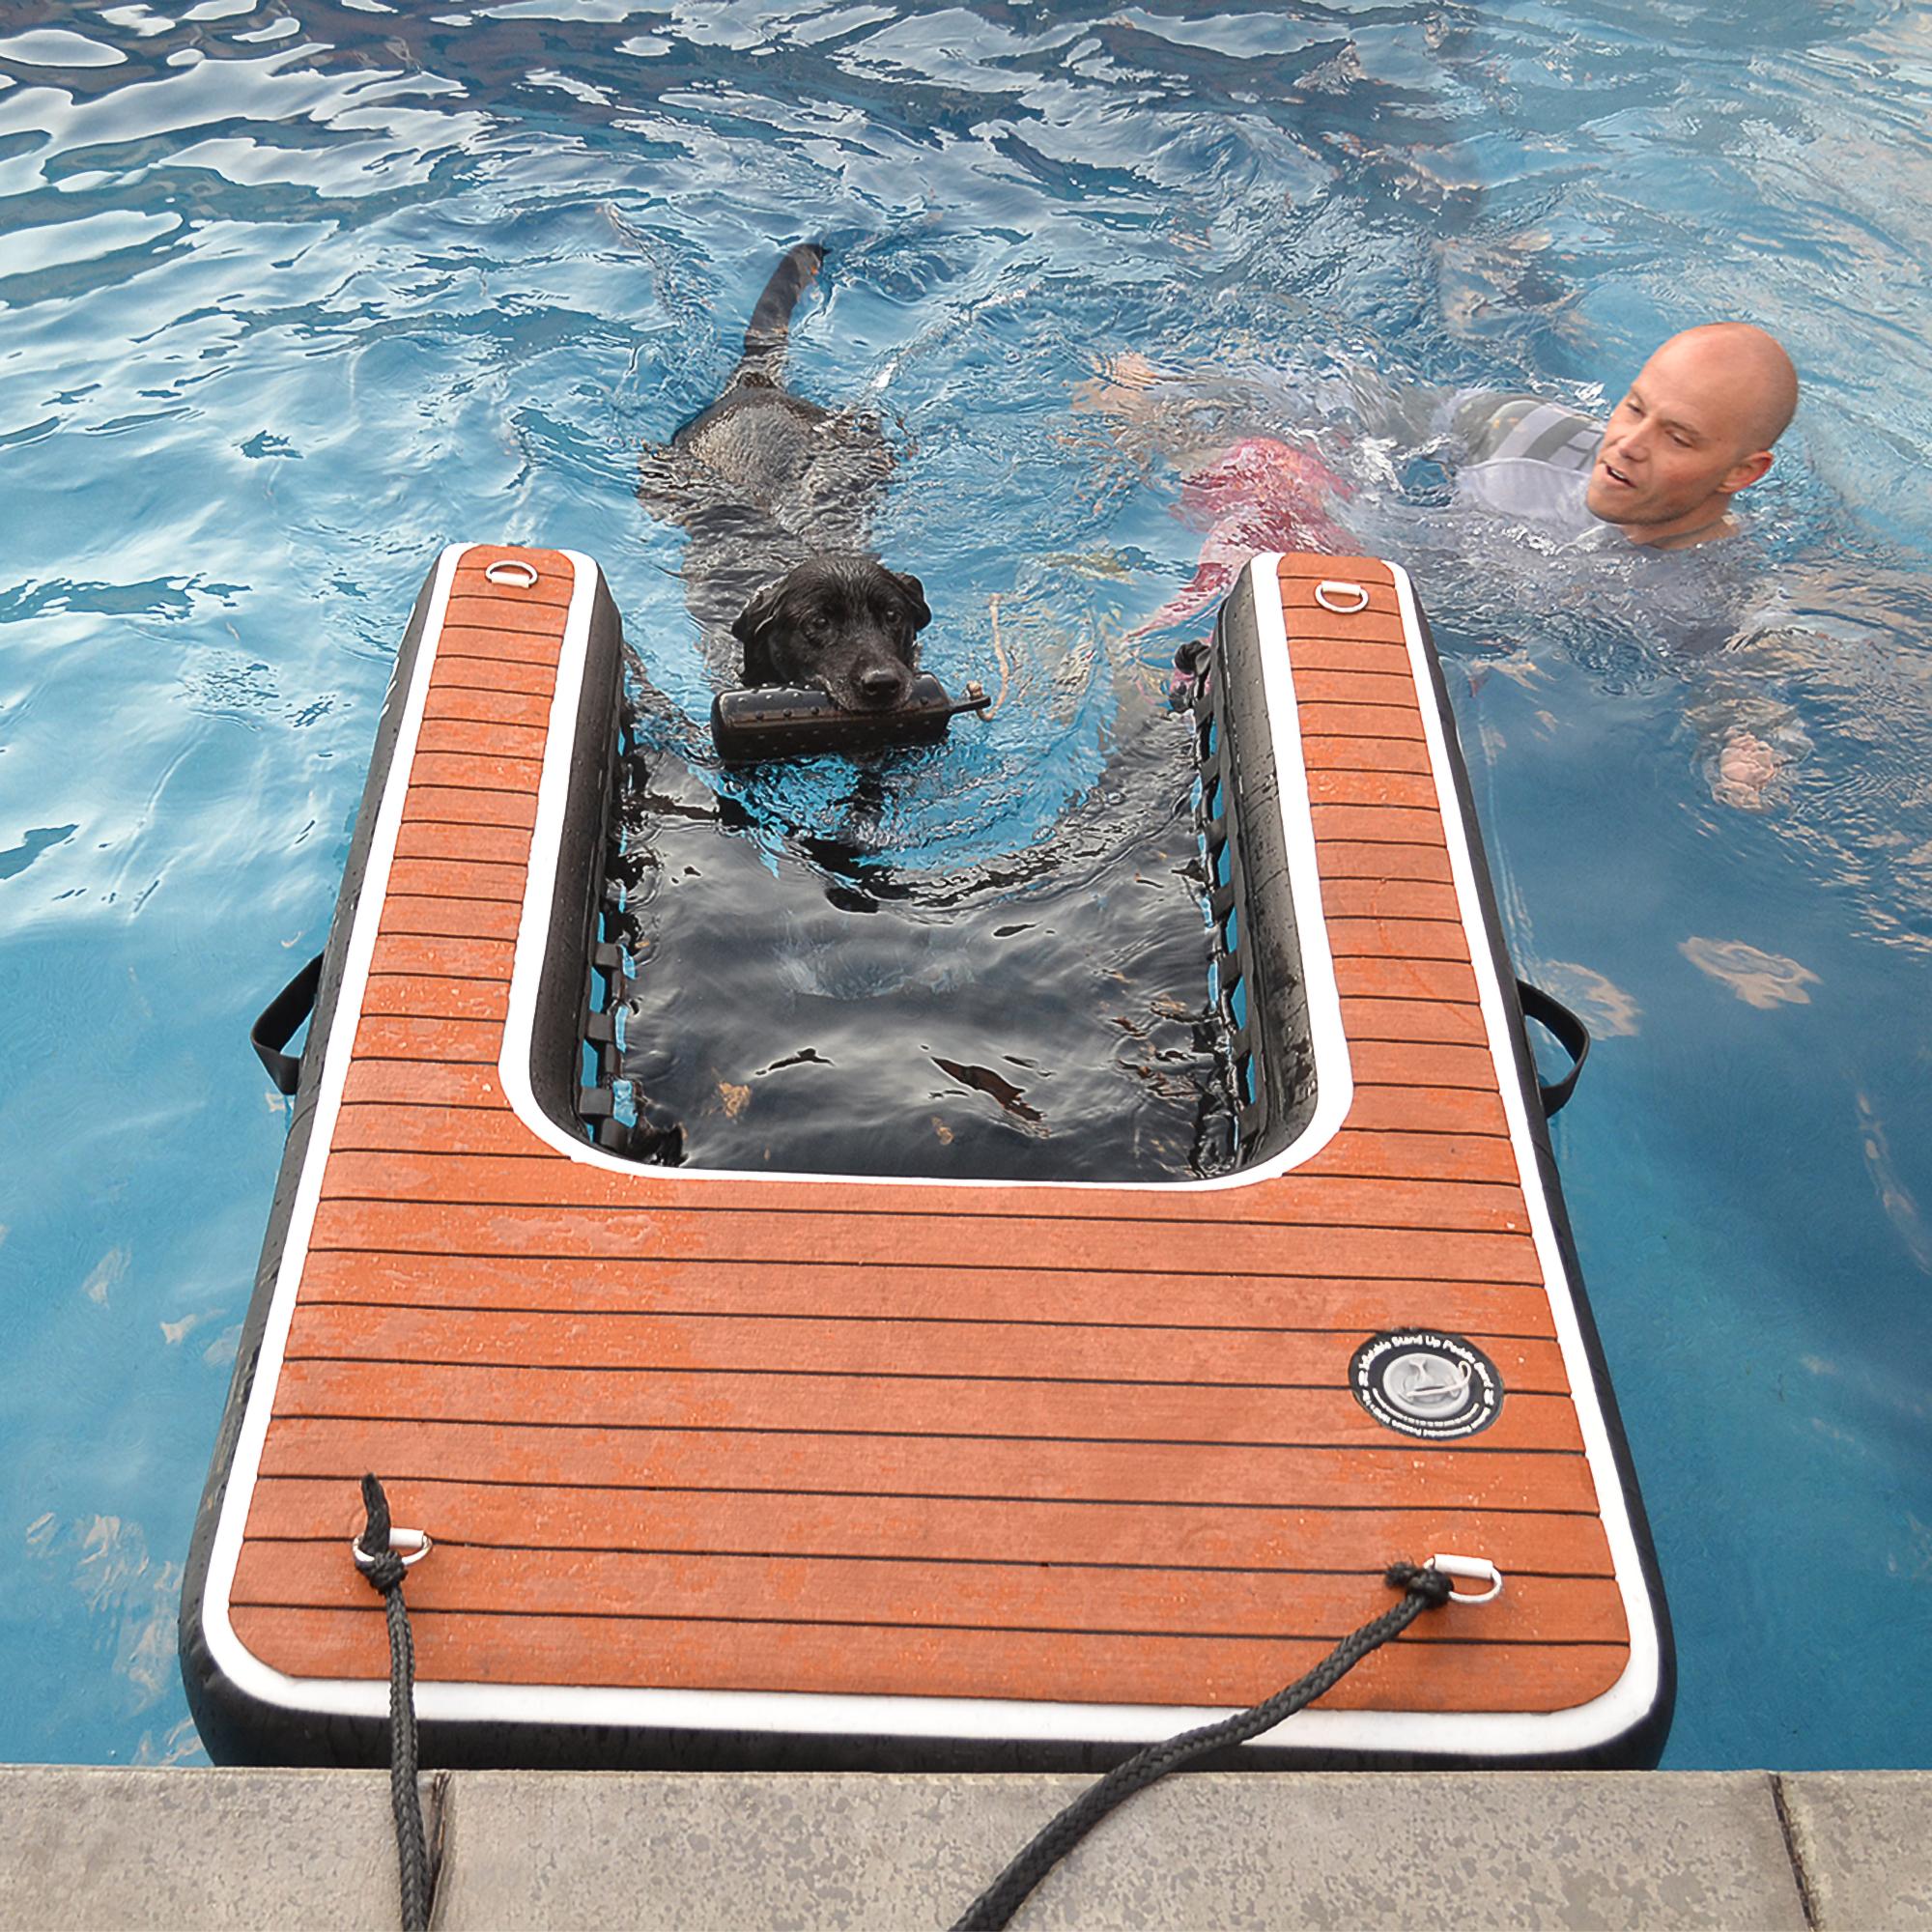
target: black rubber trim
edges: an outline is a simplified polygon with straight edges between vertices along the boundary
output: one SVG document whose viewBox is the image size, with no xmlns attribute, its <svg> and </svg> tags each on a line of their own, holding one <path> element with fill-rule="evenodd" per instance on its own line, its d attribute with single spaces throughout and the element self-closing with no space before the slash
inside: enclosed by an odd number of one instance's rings
<svg viewBox="0 0 1932 1932">
<path fill-rule="evenodd" d="M 185 1563 L 180 1622 L 180 1662 L 187 1702 L 204 1745 L 215 1764 L 382 1763 L 387 1760 L 381 1725 L 374 1754 L 358 1748 L 346 1758 L 334 1745 L 346 1720 L 265 1708 L 237 1690 L 213 1661 L 203 1634 L 203 1608 L 213 1538 L 246 1406 L 251 1392 L 313 1124 L 319 1077 L 335 1016 L 350 937 L 440 562 L 418 592 L 392 671 L 319 977 L 295 1101 L 258 1267 Z"/>
<path fill-rule="evenodd" d="M 1203 824 L 1216 929 L 1216 969 L 1237 1086 L 1238 1157 L 1236 1176 L 1292 1147 L 1316 1112 L 1319 1081 L 1274 751 L 1273 726 L 1266 707 L 1264 656 L 1251 575 L 1244 570 L 1221 609 L 1214 630 L 1197 755 L 1202 777 Z M 1236 1027 L 1232 993 L 1245 980 L 1246 1025 Z M 1224 857 L 1229 874 L 1225 890 L 1212 887 L 1213 867 Z M 1228 913 L 1236 922 L 1235 947 L 1226 948 Z M 1210 721 L 1215 743 L 1211 753 L 1204 750 Z"/>
<path fill-rule="evenodd" d="M 1659 1640 L 1659 1690 L 1651 1710 L 1619 1737 L 1595 1749 L 1533 1761 L 1551 1769 L 1655 1769 L 1668 1736 L 1676 1694 L 1676 1658 L 1663 1582 L 1630 1448 L 1581 1272 L 1517 989 L 1519 983 L 1504 937 L 1501 918 L 1454 712 L 1430 623 L 1417 596 L 1416 610 L 1455 785 L 1456 801 L 1469 833 L 1468 843 L 1489 943 L 1510 1017 L 1520 1089 L 1525 1097 L 1541 1179 L 1627 1509 Z M 1494 1768 L 1515 1768 L 1499 1760 Z"/>
</svg>

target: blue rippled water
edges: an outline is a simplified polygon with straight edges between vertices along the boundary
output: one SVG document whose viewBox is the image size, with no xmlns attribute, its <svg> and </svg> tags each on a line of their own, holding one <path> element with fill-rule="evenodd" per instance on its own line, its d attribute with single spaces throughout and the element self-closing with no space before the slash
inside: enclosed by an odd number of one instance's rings
<svg viewBox="0 0 1932 1932">
<path fill-rule="evenodd" d="M 936 613 L 928 661 L 952 683 L 989 671 L 996 607 L 1014 696 L 975 756 L 971 813 L 908 820 L 910 843 L 970 864 L 1052 827 L 1121 744 L 1150 742 L 1166 647 L 1130 634 L 1194 569 L 1171 464 L 1069 405 L 1097 354 L 1238 372 L 1321 419 L 1353 528 L 1411 562 L 1437 623 L 1520 964 L 1587 1011 L 1601 1043 L 1557 1137 L 1581 1256 L 1662 1552 L 1683 1669 L 1675 1766 L 1921 1764 L 1932 1717 L 1932 1417 L 1925 1372 L 1932 1249 L 1930 635 L 1932 26 L 1885 0 L 1097 9 L 523 0 L 472 7 L 283 0 L 72 7 L 17 0 L 0 15 L 0 1638 L 13 1664 L 0 1758 L 125 1762 L 195 1758 L 173 1656 L 180 1570 L 245 1305 L 286 1122 L 244 1046 L 247 1023 L 327 927 L 395 640 L 438 547 L 459 536 L 569 544 L 595 554 L 664 687 L 696 711 L 707 691 L 674 578 L 678 543 L 632 497 L 636 456 L 711 396 L 777 248 L 811 237 L 834 252 L 795 343 L 800 388 L 881 411 L 907 451 L 879 540 L 924 578 Z M 1351 374 L 1601 397 L 1672 327 L 1732 313 L 1778 329 L 1807 384 L 1713 639 L 1671 632 L 1633 585 L 1447 511 L 1426 455 L 1354 433 L 1324 403 Z"/>
</svg>

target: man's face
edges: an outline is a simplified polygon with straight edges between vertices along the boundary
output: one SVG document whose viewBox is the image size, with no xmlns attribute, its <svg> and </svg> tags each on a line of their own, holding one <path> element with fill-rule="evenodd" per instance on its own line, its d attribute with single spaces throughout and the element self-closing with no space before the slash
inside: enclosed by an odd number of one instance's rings
<svg viewBox="0 0 1932 1932">
<path fill-rule="evenodd" d="M 1750 398 L 1721 352 L 1705 343 L 1673 341 L 1652 356 L 1611 416 L 1591 475 L 1585 501 L 1592 514 L 1625 527 L 1634 540 L 1652 543 L 1690 533 L 1722 520 L 1729 508 L 1731 496 L 1770 468 L 1769 452 L 1749 450 L 1737 426 L 1747 421 Z"/>
</svg>

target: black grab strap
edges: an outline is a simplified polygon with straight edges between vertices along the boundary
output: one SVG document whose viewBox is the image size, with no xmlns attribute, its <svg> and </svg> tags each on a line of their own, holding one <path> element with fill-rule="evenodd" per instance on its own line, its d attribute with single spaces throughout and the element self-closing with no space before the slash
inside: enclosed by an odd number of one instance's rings
<svg viewBox="0 0 1932 1932">
<path fill-rule="evenodd" d="M 281 1051 L 314 1009 L 325 956 L 319 952 L 297 974 L 261 1013 L 250 1032 L 250 1042 L 280 1094 L 292 1096 L 298 1088 L 302 1063 L 300 1055 L 293 1056 Z"/>
<path fill-rule="evenodd" d="M 1565 1105 L 1573 1094 L 1589 1050 L 1591 1037 L 1582 1019 L 1546 991 L 1519 978 L 1517 987 L 1520 1008 L 1525 1018 L 1539 1023 L 1550 1033 L 1571 1056 L 1572 1064 L 1566 1076 L 1552 1084 L 1538 1083 L 1545 1116 L 1553 1116 Z"/>
</svg>

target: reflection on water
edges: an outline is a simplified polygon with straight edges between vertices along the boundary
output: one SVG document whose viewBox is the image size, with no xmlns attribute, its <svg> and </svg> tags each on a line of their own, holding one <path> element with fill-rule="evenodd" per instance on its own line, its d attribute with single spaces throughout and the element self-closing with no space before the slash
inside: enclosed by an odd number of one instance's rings
<svg viewBox="0 0 1932 1932">
<path fill-rule="evenodd" d="M 1701 971 L 1729 985 L 1749 1006 L 1767 1009 L 1781 1004 L 1810 1004 L 1811 995 L 1805 990 L 1806 984 L 1819 984 L 1818 977 L 1794 960 L 1767 952 L 1740 941 L 1715 941 L 1692 936 L 1678 949 Z"/>
<path fill-rule="evenodd" d="M 245 1054 L 246 1022 L 326 929 L 394 644 L 423 572 L 449 538 L 572 543 L 605 563 L 635 646 L 680 714 L 661 751 L 699 772 L 710 687 L 677 591 L 678 539 L 636 507 L 636 456 L 714 395 L 777 249 L 815 238 L 834 264 L 794 340 L 804 393 L 878 412 L 903 452 L 877 541 L 928 586 L 927 663 L 951 686 L 1008 675 L 1009 700 L 850 823 L 769 775 L 692 781 L 745 813 L 732 852 L 784 905 L 770 968 L 789 1001 L 741 1064 L 680 1073 L 753 1152 L 762 1094 L 836 1055 L 798 1015 L 830 996 L 915 1007 L 930 1068 L 896 1132 L 985 1132 L 1021 1156 L 1065 1143 L 1054 1002 L 1164 1145 L 1193 1130 L 1159 1086 L 1194 1038 L 1154 989 L 1168 970 L 1103 851 L 1172 881 L 1181 779 L 1158 699 L 1176 637 L 1132 636 L 1195 575 L 1177 456 L 1122 442 L 1069 400 L 1108 355 L 1223 373 L 1255 434 L 1296 440 L 1342 482 L 1335 521 L 1413 566 L 1435 619 L 1519 958 L 1586 991 L 1603 1041 L 1557 1134 L 1584 1264 L 1661 1543 L 1684 1662 L 1675 1763 L 1909 1763 L 1932 1715 L 1920 1602 L 1932 1501 L 1922 1355 L 1932 880 L 1924 462 L 1932 432 L 1926 19 L 1891 3 L 1371 7 L 786 6 L 516 0 L 435 14 L 371 0 L 232 0 L 83 8 L 38 0 L 0 23 L 0 1225 L 11 1547 L 0 1600 L 17 1677 L 0 1755 L 119 1760 L 178 1754 L 184 1707 L 152 1637 L 211 1446 L 287 1118 Z M 1750 314 L 1792 347 L 1808 397 L 1742 546 L 1662 573 L 1628 556 L 1577 557 L 1451 508 L 1446 471 L 1335 400 L 1366 368 L 1390 385 L 1535 390 L 1593 408 L 1672 327 Z M 949 911 L 988 905 L 1010 872 L 1021 920 L 1084 921 L 1096 953 L 1085 980 L 1007 934 L 1030 997 L 963 1044 L 943 1024 L 999 978 Z M 1763 1551 L 1804 1538 L 1838 1552 L 1831 1576 L 1763 1576 Z"/>
<path fill-rule="evenodd" d="M 719 771 L 690 766 L 652 742 L 647 720 L 623 810 L 635 973 L 624 1005 L 624 1069 L 654 1145 L 699 1168 L 1046 1180 L 1184 1181 L 1225 1170 L 1235 1148 L 1223 1033 L 1208 1006 L 1208 940 L 1194 815 L 1193 729 L 1128 691 L 1107 762 L 1094 787 L 1023 847 L 988 854 L 925 823 L 923 807 L 953 790 L 965 742 L 857 762 L 830 757 L 753 770 L 718 799 Z M 952 727 L 958 740 L 985 727 L 970 718 Z"/>
</svg>

